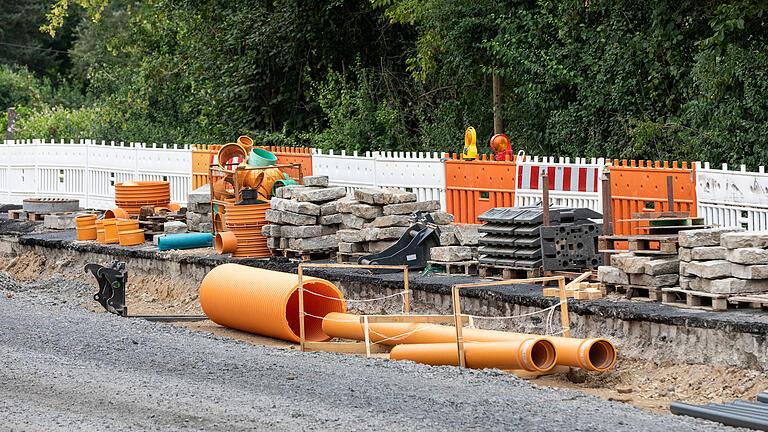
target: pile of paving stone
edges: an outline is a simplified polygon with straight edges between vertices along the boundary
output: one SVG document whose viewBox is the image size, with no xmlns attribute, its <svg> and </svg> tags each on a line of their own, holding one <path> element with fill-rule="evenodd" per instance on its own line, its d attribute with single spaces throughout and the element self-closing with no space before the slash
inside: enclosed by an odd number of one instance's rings
<svg viewBox="0 0 768 432">
<path fill-rule="evenodd" d="M 206 184 L 194 190 L 188 194 L 186 220 L 186 230 L 193 232 L 212 232 L 211 209 L 211 201 L 210 186 Z M 176 230 L 170 232 L 166 230 L 166 233 L 174 233 L 185 232 L 180 228 L 173 228 Z"/>
<path fill-rule="evenodd" d="M 768 292 L 768 232 L 746 232 L 739 228 L 715 228 L 701 230 L 685 231 L 680 233 L 679 241 L 681 248 L 679 253 L 680 261 L 680 289 L 715 294 L 735 294 Z"/>
<path fill-rule="evenodd" d="M 276 190 L 275 195 L 270 202 L 271 209 L 266 211 L 266 220 L 271 223 L 262 227 L 262 233 L 267 239 L 268 246 L 273 253 L 284 252 L 306 253 L 333 252 L 338 249 L 338 240 L 336 235 L 341 219 L 337 206 L 347 193 L 345 187 L 330 187 L 327 176 L 308 176 L 303 178 L 304 185 L 285 186 Z"/>
<path fill-rule="evenodd" d="M 661 289 L 667 287 L 673 287 L 678 286 L 680 262 L 677 255 L 672 254 L 666 255 L 643 255 L 633 252 L 611 255 L 611 266 L 598 266 L 598 276 L 603 292 L 609 292 L 626 289 L 628 297 L 645 297 L 654 301 L 661 301 L 662 294 Z M 638 290 L 644 290 L 644 293 L 632 292 Z"/>
</svg>

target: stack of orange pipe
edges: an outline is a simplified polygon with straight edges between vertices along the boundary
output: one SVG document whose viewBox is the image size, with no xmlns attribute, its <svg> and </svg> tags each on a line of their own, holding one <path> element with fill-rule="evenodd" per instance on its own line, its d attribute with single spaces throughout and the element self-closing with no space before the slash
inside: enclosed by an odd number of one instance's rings
<svg viewBox="0 0 768 432">
<path fill-rule="evenodd" d="M 131 219 L 117 219 L 116 224 L 118 233 L 119 243 L 122 246 L 128 246 L 142 244 L 144 243 L 144 230 L 139 228 L 139 222 Z"/>
<path fill-rule="evenodd" d="M 97 239 L 96 215 L 81 215 L 76 217 L 75 221 L 76 223 L 76 238 L 81 241 L 88 240 L 93 240 Z"/>
<path fill-rule="evenodd" d="M 102 220 L 104 231 L 104 238 L 103 243 L 118 243 L 119 239 L 117 227 L 116 223 L 118 219 L 111 218 L 113 219 L 104 219 Z"/>
<path fill-rule="evenodd" d="M 392 349 L 391 358 L 412 360 L 428 363 L 425 359 L 432 358 L 433 364 L 454 364 L 449 362 L 445 363 L 437 362 L 452 359 L 457 352 L 455 327 L 438 325 L 403 323 L 369 323 L 370 341 L 390 345 L 399 345 Z M 548 336 L 546 337 L 554 346 L 556 354 L 555 364 L 582 368 L 593 371 L 604 371 L 610 369 L 616 362 L 616 349 L 607 339 L 595 338 L 584 339 Z M 465 350 L 471 345 L 467 352 L 474 351 L 499 352 L 504 350 L 496 346 L 484 346 L 488 343 L 509 342 L 519 343 L 541 336 L 526 334 L 470 328 L 464 328 L 463 333 Z M 329 336 L 357 340 L 365 340 L 364 329 L 357 315 L 341 313 L 330 313 L 323 322 L 323 329 Z M 415 345 L 409 347 L 399 344 Z M 481 364 L 488 365 L 478 360 Z"/>
<path fill-rule="evenodd" d="M 262 234 L 261 230 L 264 225 L 268 224 L 265 215 L 266 210 L 270 209 L 270 203 L 265 204 L 243 205 L 230 205 L 226 207 L 226 224 L 227 230 L 233 232 L 237 239 L 237 249 L 232 253 L 232 257 L 268 257 L 272 255 L 267 245 L 267 239 Z"/>
<path fill-rule="evenodd" d="M 103 223 L 105 221 L 102 219 L 98 219 L 95 221 L 96 231 L 96 239 L 98 243 L 102 243 L 102 244 L 106 243 L 105 230 Z"/>
<path fill-rule="evenodd" d="M 138 182 L 129 181 L 131 182 L 117 183 L 115 186 L 115 202 L 118 207 L 127 211 L 129 215 L 139 215 L 141 207 L 145 206 L 160 207 L 167 207 L 170 203 L 170 184 L 166 181 Z"/>
</svg>

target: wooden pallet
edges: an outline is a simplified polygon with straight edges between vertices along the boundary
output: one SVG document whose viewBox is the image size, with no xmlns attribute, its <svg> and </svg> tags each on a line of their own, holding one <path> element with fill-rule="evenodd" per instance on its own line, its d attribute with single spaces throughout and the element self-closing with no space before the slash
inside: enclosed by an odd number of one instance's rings
<svg viewBox="0 0 768 432">
<path fill-rule="evenodd" d="M 303 262 L 307 262 L 317 260 L 322 260 L 331 259 L 335 257 L 337 253 L 337 250 L 332 250 L 300 251 L 289 249 L 282 249 L 282 250 L 275 251 L 287 258 L 299 260 Z"/>
<path fill-rule="evenodd" d="M 358 258 L 367 255 L 371 254 L 367 252 L 336 252 L 337 262 L 341 264 L 344 263 L 357 263 Z"/>
<path fill-rule="evenodd" d="M 742 294 L 734 296 L 728 298 L 728 303 L 733 304 L 739 306 L 745 306 L 745 307 L 758 309 L 763 308 L 768 308 L 768 294 Z"/>
<path fill-rule="evenodd" d="M 566 297 L 581 300 L 592 300 L 602 298 L 603 295 L 600 289 L 600 284 L 594 283 L 581 282 L 575 288 L 566 288 Z M 559 288 L 543 288 L 543 296 L 548 297 L 560 297 Z"/>
<path fill-rule="evenodd" d="M 14 210 L 8 210 L 8 219 L 13 220 L 22 220 L 22 214 L 27 221 L 40 222 L 44 222 L 44 215 L 68 215 L 85 213 L 87 212 L 55 212 L 43 213 L 29 212 L 19 209 Z"/>
<path fill-rule="evenodd" d="M 667 254 L 674 255 L 678 254 L 678 235 L 636 235 L 629 238 L 628 241 L 629 250 L 637 254 Z M 655 248 L 656 244 L 658 244 L 658 248 Z"/>
<path fill-rule="evenodd" d="M 433 266 L 441 266 L 445 267 L 446 273 L 449 274 L 453 274 L 476 275 L 478 272 L 478 261 L 447 262 L 433 261 L 428 261 L 428 265 Z"/>
<path fill-rule="evenodd" d="M 690 290 L 685 290 L 678 288 L 662 288 L 662 303 L 666 305 L 712 311 L 725 311 L 728 307 L 728 301 L 729 295 L 725 294 L 716 294 Z"/>
<path fill-rule="evenodd" d="M 541 277 L 542 275 L 542 270 L 540 267 L 536 268 L 515 267 L 505 266 L 498 266 L 487 264 L 478 264 L 478 275 L 483 278 L 489 278 L 506 280 L 513 279 L 521 279 Z"/>
<path fill-rule="evenodd" d="M 627 299 L 650 302 L 658 302 L 662 301 L 662 288 L 658 287 L 652 287 L 627 284 L 614 284 L 600 283 L 600 289 L 604 296 L 613 293 L 620 295 Z"/>
</svg>

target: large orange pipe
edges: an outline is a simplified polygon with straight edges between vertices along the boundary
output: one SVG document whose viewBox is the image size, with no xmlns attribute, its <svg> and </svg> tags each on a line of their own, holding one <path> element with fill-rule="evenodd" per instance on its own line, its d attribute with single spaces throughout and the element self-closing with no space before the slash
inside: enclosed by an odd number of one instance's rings
<svg viewBox="0 0 768 432">
<path fill-rule="evenodd" d="M 203 280 L 200 289 L 200 304 L 207 317 L 218 324 L 248 332 L 295 342 L 299 341 L 298 275 L 273 271 L 229 263 L 218 266 L 209 272 Z M 329 313 L 346 311 L 346 306 L 341 293 L 336 286 L 326 280 L 310 277 L 304 277 L 305 289 L 326 297 L 304 293 L 304 307 L 307 314 L 322 317 Z M 307 341 L 327 341 L 331 338 L 322 331 L 322 319 L 306 316 L 305 321 L 305 336 Z"/>
<path fill-rule="evenodd" d="M 497 342 L 478 342 L 466 343 L 464 347 L 465 363 L 467 367 L 476 369 L 495 368 L 507 370 L 512 369 L 521 369 L 533 372 L 546 372 L 554 368 L 556 361 L 556 351 L 552 342 L 545 337 L 532 337 L 519 341 Z M 457 346 L 455 343 L 414 344 L 403 344 L 395 346 L 390 353 L 390 358 L 397 360 L 410 360 L 415 362 L 433 365 L 446 365 L 459 366 Z"/>
<path fill-rule="evenodd" d="M 610 369 L 616 361 L 616 350 L 609 340 L 598 338 L 583 339 L 558 337 L 546 337 L 554 344 L 557 355 L 556 364 L 581 368 L 593 371 L 604 371 Z M 456 329 L 452 326 L 406 323 L 369 323 L 370 340 L 388 345 L 407 344 L 456 343 Z M 364 340 L 364 330 L 358 315 L 342 313 L 330 313 L 322 323 L 323 331 L 330 336 L 356 340 Z M 463 339 L 468 342 L 486 342 L 519 341 L 538 336 L 518 333 L 469 328 L 463 328 Z"/>
</svg>

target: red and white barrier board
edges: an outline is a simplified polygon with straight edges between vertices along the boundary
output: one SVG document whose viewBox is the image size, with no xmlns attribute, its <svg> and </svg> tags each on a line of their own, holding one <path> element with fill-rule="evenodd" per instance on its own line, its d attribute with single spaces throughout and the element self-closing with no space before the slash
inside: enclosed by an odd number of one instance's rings
<svg viewBox="0 0 768 432">
<path fill-rule="evenodd" d="M 566 158 L 561 158 L 556 162 L 553 158 L 535 159 L 517 163 L 517 182 L 515 192 L 515 206 L 537 205 L 541 200 L 543 188 L 543 173 L 546 172 L 548 177 L 550 205 L 573 207 L 585 207 L 602 212 L 602 187 L 600 181 L 604 164 L 604 159 L 592 159 L 588 161 L 580 158 L 573 162 Z"/>
</svg>

